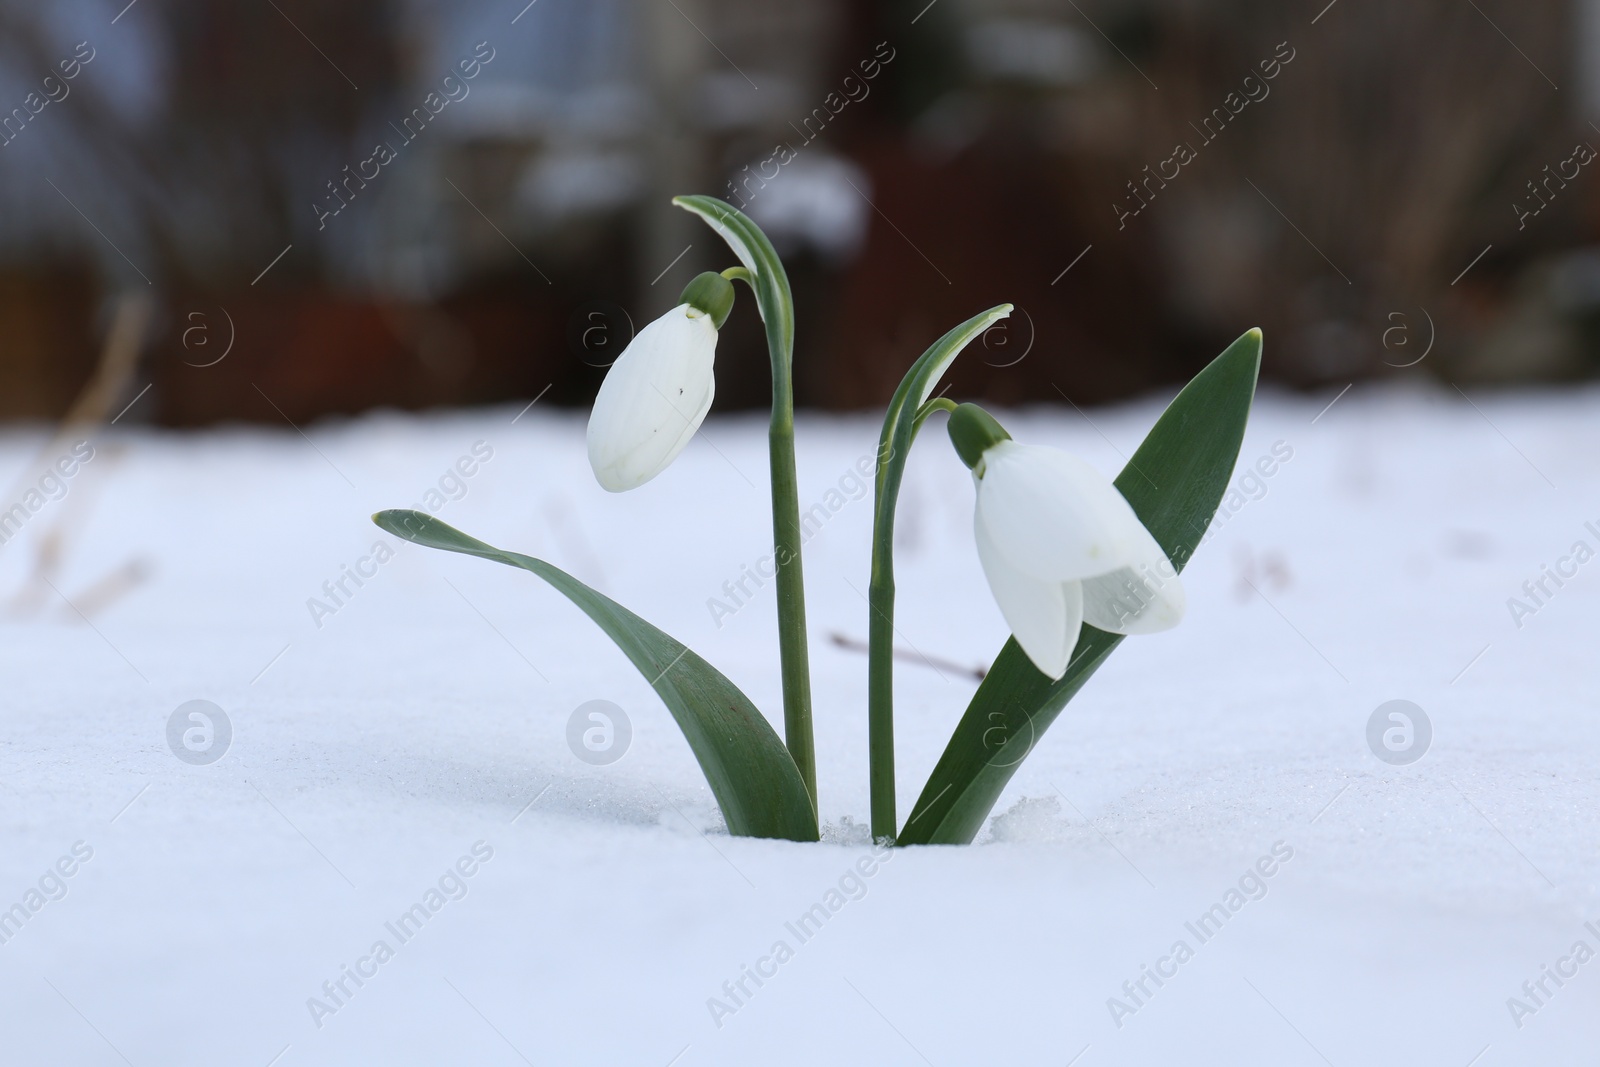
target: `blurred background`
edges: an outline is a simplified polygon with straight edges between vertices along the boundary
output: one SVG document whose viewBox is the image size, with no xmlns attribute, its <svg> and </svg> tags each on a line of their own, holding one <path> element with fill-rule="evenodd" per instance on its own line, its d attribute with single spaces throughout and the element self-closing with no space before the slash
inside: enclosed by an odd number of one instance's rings
<svg viewBox="0 0 1600 1067">
<path fill-rule="evenodd" d="M 57 0 L 0 7 L 0 420 L 109 417 L 138 397 L 124 421 L 189 426 L 533 399 L 585 405 L 633 330 L 669 307 L 694 273 L 732 262 L 701 224 L 667 204 L 674 193 L 710 192 L 743 206 L 780 244 L 798 301 L 797 394 L 801 406 L 844 410 L 880 404 L 921 349 L 956 321 L 1005 299 L 1020 312 L 957 369 L 957 388 L 1001 402 L 1103 402 L 1183 380 L 1248 326 L 1267 330 L 1266 378 L 1294 387 L 1338 386 L 1369 376 L 1429 375 L 1450 382 L 1563 381 L 1594 375 L 1600 290 L 1600 187 L 1589 173 L 1600 134 L 1600 3 L 1320 0 L 556 0 L 348 1 Z M 717 402 L 722 410 L 763 405 L 770 385 L 758 322 L 747 299 L 722 339 Z"/>
<path fill-rule="evenodd" d="M 1527 1020 L 1506 1004 L 1600 938 L 1600 705 L 1594 685 L 1600 530 L 1600 0 L 0 0 L 0 1055 L 25 1065 L 710 1064 L 969 1063 L 1465 1065 L 1600 1064 L 1600 962 Z M 1190 621 L 1118 651 L 1017 771 L 978 851 L 910 850 L 728 1028 L 705 1001 L 839 882 L 867 838 L 866 638 L 873 503 L 856 465 L 872 457 L 883 405 L 911 361 L 950 327 L 1004 300 L 1018 309 L 953 364 L 951 396 L 986 399 L 1019 438 L 1119 470 L 1178 387 L 1250 326 L 1265 329 L 1264 380 L 1227 494 L 1183 580 Z M 729 839 L 690 747 L 644 675 L 534 577 L 381 536 L 371 512 L 406 505 L 563 569 L 693 647 L 776 721 L 781 701 L 767 488 L 768 355 L 747 290 L 719 340 L 713 417 L 669 473 L 622 496 L 597 485 L 582 444 L 585 413 L 616 355 L 702 271 L 734 263 L 718 237 L 669 199 L 698 191 L 741 205 L 779 245 L 797 300 L 798 461 L 825 849 Z M 972 478 L 956 457 L 929 441 L 908 466 L 895 526 L 898 806 L 904 820 L 1006 630 L 973 545 Z M 1242 878 L 1279 841 L 1295 861 L 1128 1029 L 1106 1000 Z M 481 836 L 497 857 L 462 899 L 332 1021 L 309 1002 L 336 980 Z M 632 716 L 617 763 L 594 766 L 577 746 L 595 699 Z M 1378 733 L 1398 699 L 1422 715 L 1411 765 Z M 975 899 L 1004 901 L 1003 923 L 961 923 Z M 193 740 L 195 699 L 220 715 Z"/>
</svg>

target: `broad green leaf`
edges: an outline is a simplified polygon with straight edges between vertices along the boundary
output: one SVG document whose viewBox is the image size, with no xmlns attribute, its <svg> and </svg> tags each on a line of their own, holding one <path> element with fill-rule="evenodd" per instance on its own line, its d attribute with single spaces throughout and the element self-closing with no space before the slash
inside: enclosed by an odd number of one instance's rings
<svg viewBox="0 0 1600 1067">
<path fill-rule="evenodd" d="M 815 841 L 819 836 L 815 813 L 796 766 L 766 719 L 728 679 L 684 645 L 556 567 L 533 557 L 493 548 L 424 513 L 410 510 L 385 510 L 373 516 L 375 524 L 395 535 L 423 546 L 475 556 L 532 572 L 571 600 L 606 633 L 657 691 L 683 732 L 702 769 L 730 830 L 733 835 Z"/>
<path fill-rule="evenodd" d="M 1013 638 L 1009 638 L 963 716 L 898 838 L 901 844 L 969 843 L 976 835 L 1016 769 L 1063 708 L 1123 638 L 1085 625 L 1065 676 L 1055 683 L 1034 667 Z M 1185 387 L 1163 414 L 1114 483 L 1180 571 L 1198 546 L 1223 496 L 1234 469 L 1253 398 L 1261 356 L 1261 333 L 1254 329 L 1238 339 Z"/>
</svg>

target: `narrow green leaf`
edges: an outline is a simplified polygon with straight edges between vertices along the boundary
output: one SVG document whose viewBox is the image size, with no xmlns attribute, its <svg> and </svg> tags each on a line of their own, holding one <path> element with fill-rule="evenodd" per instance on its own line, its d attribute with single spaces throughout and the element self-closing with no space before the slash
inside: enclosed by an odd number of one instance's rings
<svg viewBox="0 0 1600 1067">
<path fill-rule="evenodd" d="M 1066 675 L 1054 683 L 1031 664 L 1014 639 L 1008 639 L 961 720 L 898 838 L 901 844 L 969 843 L 975 836 L 1017 768 L 1062 709 L 1123 638 L 1085 625 Z M 1181 571 L 1202 539 L 1232 476 L 1253 398 L 1261 357 L 1261 333 L 1254 329 L 1243 335 L 1194 378 L 1168 407 L 1115 482 L 1175 566 Z"/>
<path fill-rule="evenodd" d="M 424 513 L 410 510 L 386 510 L 373 516 L 375 524 L 398 537 L 431 548 L 471 555 L 533 572 L 571 600 L 611 638 L 659 694 L 690 744 L 733 835 L 815 841 L 820 837 L 812 803 L 793 760 L 763 715 L 728 679 L 684 645 L 556 567 L 533 557 L 493 548 Z"/>
</svg>

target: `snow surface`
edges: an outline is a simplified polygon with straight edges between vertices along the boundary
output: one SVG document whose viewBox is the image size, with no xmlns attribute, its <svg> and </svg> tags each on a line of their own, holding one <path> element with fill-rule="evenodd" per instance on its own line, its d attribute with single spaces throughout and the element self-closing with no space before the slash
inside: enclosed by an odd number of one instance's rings
<svg viewBox="0 0 1600 1067">
<path fill-rule="evenodd" d="M 765 1064 L 1595 1064 L 1600 1058 L 1600 959 L 1585 962 L 1516 1023 L 1506 1003 L 1583 941 L 1599 950 L 1600 801 L 1594 655 L 1600 562 L 1589 562 L 1517 627 L 1506 602 L 1580 540 L 1600 548 L 1600 392 L 1591 389 L 1499 396 L 1360 385 L 1340 400 L 1263 395 L 1243 447 L 1241 470 L 1283 441 L 1294 453 L 1216 533 L 1185 572 L 1190 615 L 1174 632 L 1125 641 L 1024 763 L 975 847 L 903 850 L 854 881 L 866 845 L 865 657 L 828 637 L 865 638 L 869 502 L 847 502 L 806 546 L 821 802 L 828 842 L 805 845 L 728 838 L 688 748 L 644 680 L 576 609 L 529 574 L 398 543 L 369 524 L 372 510 L 413 504 L 480 440 L 494 451 L 439 516 L 489 542 L 548 558 L 689 643 L 780 721 L 772 588 L 718 626 L 706 604 L 768 549 L 764 424 L 757 417 L 715 417 L 671 470 L 636 493 L 607 495 L 585 468 L 581 413 L 522 406 L 420 418 L 386 414 L 312 428 L 173 434 L 125 428 L 95 435 L 96 457 L 1 550 L 0 910 L 24 898 L 78 841 L 93 854 L 0 948 L 3 1062 L 98 1065 Z M 987 663 L 1006 636 L 971 547 L 971 482 L 936 428 L 912 455 L 900 516 L 901 641 L 942 666 L 899 665 L 899 807 L 904 818 L 976 684 L 956 667 Z M 1162 408 L 1154 399 L 1084 414 L 1043 408 L 1004 415 L 1017 438 L 1065 447 L 1114 472 Z M 820 501 L 876 443 L 874 418 L 806 416 L 799 426 L 802 501 Z M 631 716 L 632 748 L 611 766 L 581 764 L 565 744 L 567 716 L 590 699 L 613 700 Z M 208 767 L 180 763 L 164 739 L 169 714 L 196 697 L 224 707 L 235 731 L 227 756 Z M 1422 705 L 1436 733 L 1420 763 L 1390 767 L 1367 751 L 1368 715 L 1394 697 Z M 386 930 L 478 842 L 493 854 L 406 944 Z M 1293 854 L 1204 945 L 1186 929 L 1276 845 Z M 383 539 L 398 551 L 319 628 L 306 603 Z M 317 1020 L 308 1002 L 384 939 L 395 953 Z M 0 470 L 35 483 L 43 430 L 0 433 Z M 1136 1003 L 1122 989 L 1182 939 L 1194 954 Z M 723 989 L 782 940 L 794 954 L 737 1003 Z M 804 943 L 786 928 L 841 883 L 855 893 Z M 29 578 L 49 531 L 60 531 L 53 589 Z M 119 596 L 93 591 L 110 574 L 141 560 L 149 575 Z M 1114 1021 L 1109 997 L 1138 1008 Z M 738 1009 L 715 1020 L 709 998 Z"/>
</svg>

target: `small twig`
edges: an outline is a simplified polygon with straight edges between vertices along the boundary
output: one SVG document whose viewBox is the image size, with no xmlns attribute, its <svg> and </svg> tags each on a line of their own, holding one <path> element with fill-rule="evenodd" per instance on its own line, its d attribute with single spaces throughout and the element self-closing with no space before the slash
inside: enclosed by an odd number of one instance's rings
<svg viewBox="0 0 1600 1067">
<path fill-rule="evenodd" d="M 891 650 L 894 659 L 931 667 L 935 669 L 944 668 L 956 673 L 981 681 L 986 677 L 987 668 L 980 666 L 964 666 L 939 657 L 928 657 L 918 652 L 897 648 Z M 863 653 L 869 653 L 868 643 L 834 631 L 829 636 L 832 643 L 837 647 L 852 651 Z"/>
</svg>

